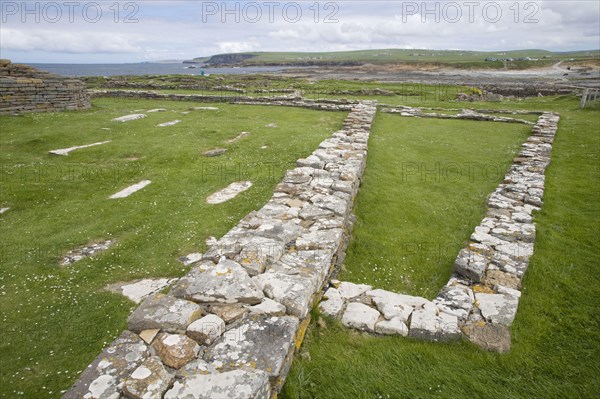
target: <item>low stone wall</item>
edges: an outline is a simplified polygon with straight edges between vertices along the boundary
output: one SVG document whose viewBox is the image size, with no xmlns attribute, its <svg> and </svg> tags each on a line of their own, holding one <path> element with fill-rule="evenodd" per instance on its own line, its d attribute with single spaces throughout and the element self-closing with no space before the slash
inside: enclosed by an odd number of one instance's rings
<svg viewBox="0 0 600 399">
<path fill-rule="evenodd" d="M 26 65 L 12 63 L 8 60 L 0 60 L 0 115 L 15 114 L 30 112 L 44 112 L 85 109 L 90 107 L 89 97 L 84 83 L 78 80 L 51 74 Z"/>
<path fill-rule="evenodd" d="M 218 102 L 253 105 L 271 105 L 299 107 L 318 110 L 350 111 L 353 107 L 357 105 L 359 101 L 342 100 L 320 99 L 316 101 L 309 100 L 296 95 L 284 96 L 251 97 L 247 96 L 227 96 L 196 94 L 173 94 L 161 93 L 153 91 L 137 90 L 89 90 L 90 97 L 97 97 L 130 98 L 160 100 L 207 102 L 213 103 Z"/>
<path fill-rule="evenodd" d="M 353 220 L 352 207 L 366 163 L 368 138 L 376 109 L 375 102 L 364 101 L 354 106 L 346 119 L 342 130 L 336 132 L 308 157 L 297 161 L 297 168 L 288 171 L 267 204 L 258 211 L 251 212 L 209 249 L 186 276 L 177 281 L 168 294 L 155 294 L 144 300 L 128 319 L 128 328 L 90 364 L 64 398 L 180 398 L 268 398 L 278 393 L 289 370 L 294 353 L 299 348 L 310 319 L 309 310 L 318 301 L 334 270 L 343 260 Z"/>
<path fill-rule="evenodd" d="M 500 185 L 489 197 L 487 214 L 475 231 L 466 247 L 460 251 L 455 261 L 453 273 L 448 283 L 432 301 L 422 298 L 376 289 L 368 285 L 334 281 L 319 306 L 324 314 L 341 318 L 343 324 L 349 327 L 378 334 L 407 336 L 434 341 L 444 341 L 458 339 L 464 334 L 469 340 L 486 349 L 503 353 L 510 349 L 511 341 L 509 328 L 515 318 L 520 297 L 521 281 L 533 254 L 536 228 L 533 219 L 533 211 L 540 211 L 545 184 L 544 172 L 550 161 L 550 153 L 559 118 L 555 113 L 544 113 L 539 118 L 526 142 Z"/>
<path fill-rule="evenodd" d="M 448 119 L 456 119 L 480 121 L 515 123 L 534 125 L 534 123 L 523 119 L 501 116 L 489 114 L 494 111 L 485 111 L 469 109 L 463 109 L 459 110 L 459 113 L 453 115 L 441 113 L 429 112 L 424 112 L 423 108 L 404 106 L 400 106 L 398 107 L 387 107 L 382 109 L 382 112 L 387 113 L 397 113 L 402 116 L 411 117 L 427 118 Z M 505 110 L 502 114 L 506 114 Z"/>
</svg>

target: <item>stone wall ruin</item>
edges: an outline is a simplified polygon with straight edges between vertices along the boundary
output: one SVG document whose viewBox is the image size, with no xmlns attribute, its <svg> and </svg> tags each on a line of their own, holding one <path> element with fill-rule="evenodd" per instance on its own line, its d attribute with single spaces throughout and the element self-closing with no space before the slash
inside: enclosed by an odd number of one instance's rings
<svg viewBox="0 0 600 399">
<path fill-rule="evenodd" d="M 84 83 L 76 79 L 51 74 L 23 64 L 14 64 L 9 60 L 0 60 L 0 115 L 11 115 L 32 112 L 47 112 L 86 109 L 90 107 L 90 99 Z"/>
</svg>

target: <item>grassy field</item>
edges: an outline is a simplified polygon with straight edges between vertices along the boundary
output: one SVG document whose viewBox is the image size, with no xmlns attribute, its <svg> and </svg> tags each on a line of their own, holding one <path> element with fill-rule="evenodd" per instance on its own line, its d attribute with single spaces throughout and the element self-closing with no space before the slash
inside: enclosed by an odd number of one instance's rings
<svg viewBox="0 0 600 399">
<path fill-rule="evenodd" d="M 510 51 L 494 52 L 450 50 L 400 49 L 381 49 L 376 50 L 341 51 L 337 52 L 269 52 L 239 53 L 250 57 L 239 63 L 246 66 L 271 65 L 324 65 L 347 64 L 357 65 L 364 64 L 400 64 L 404 63 L 417 64 L 435 64 L 459 68 L 494 68 L 499 69 L 504 67 L 504 63 L 500 61 L 485 62 L 486 58 L 506 59 L 511 58 L 523 58 L 528 57 L 537 61 L 514 61 L 506 63 L 509 69 L 524 69 L 549 65 L 561 60 L 595 60 L 600 56 L 600 51 L 596 50 L 572 52 L 553 52 L 535 49 Z M 226 54 L 214 56 L 207 62 L 228 63 L 233 63 L 227 58 L 239 56 Z M 207 57 L 196 59 L 200 62 L 205 62 Z"/>
<path fill-rule="evenodd" d="M 222 235 L 250 210 L 259 208 L 271 195 L 272 189 L 295 160 L 313 151 L 319 142 L 340 126 L 346 114 L 277 107 L 159 101 L 96 99 L 90 111 L 1 117 L 0 206 L 12 208 L 0 217 L 2 272 L 0 279 L 2 326 L 0 345 L 0 398 L 58 398 L 105 345 L 124 328 L 133 303 L 101 289 L 109 283 L 137 278 L 182 275 L 186 270 L 176 258 L 203 249 L 206 237 Z M 280 398 L 597 398 L 600 394 L 600 316 L 600 284 L 596 271 L 600 257 L 600 121 L 597 104 L 579 111 L 577 98 L 569 96 L 468 104 L 449 101 L 462 88 L 357 82 L 310 82 L 254 77 L 252 83 L 237 77 L 210 77 L 211 87 L 224 84 L 249 88 L 295 88 L 319 98 L 338 97 L 378 99 L 382 103 L 453 108 L 556 110 L 562 115 L 549 169 L 544 208 L 537 216 L 536 251 L 524 280 L 523 296 L 513 328 L 513 350 L 505 355 L 487 353 L 467 343 L 435 344 L 400 338 L 367 336 L 347 329 L 331 319 L 317 325 L 317 312 Z M 527 126 L 497 123 L 403 118 L 398 115 L 378 113 L 374 124 L 365 178 L 354 208 L 358 218 L 341 278 L 432 298 L 447 280 L 454 258 L 484 213 L 485 198 L 497 185 L 528 130 Z M 73 247 L 109 237 L 117 239 L 117 245 L 106 252 L 65 268 L 58 267 L 58 259 Z M 232 181 L 251 179 L 255 185 L 235 200 L 209 208 L 203 199 Z M 122 200 L 108 201 L 106 197 L 145 178 L 153 182 L 142 191 Z M 121 125 L 109 119 L 132 112 L 162 107 L 169 110 Z M 114 142 L 74 152 L 67 157 L 50 156 L 47 151 L 104 140 Z M 205 158 L 200 154 L 215 147 L 229 148 L 223 157 Z M 140 77 L 136 83 L 173 83 L 165 77 Z M 200 81 L 185 77 L 176 88 L 160 89 L 188 92 L 185 86 Z M 233 145 L 225 143 L 243 130 L 252 134 Z M 183 121 L 173 127 L 157 128 L 156 124 L 176 119 Z M 219 107 L 217 111 L 190 111 L 195 105 Z M 377 88 L 392 92 L 393 96 L 377 94 Z"/>
<path fill-rule="evenodd" d="M 297 159 L 309 155 L 322 140 L 340 127 L 346 113 L 310 111 L 296 108 L 131 100 L 97 99 L 89 111 L 40 114 L 1 118 L 1 178 L 0 207 L 11 207 L 0 218 L 2 268 L 0 278 L 0 306 L 2 317 L 0 347 L 0 398 L 56 398 L 73 383 L 87 364 L 126 327 L 126 319 L 135 304 L 122 297 L 101 290 L 108 283 L 146 277 L 181 276 L 188 270 L 176 260 L 180 256 L 203 249 L 208 236 L 220 237 L 250 211 L 259 208 L 271 197 L 273 188 Z M 69 250 L 92 241 L 114 238 L 118 244 L 105 252 L 67 267 L 58 267 L 59 259 Z M 207 205 L 205 199 L 209 194 L 238 180 L 251 180 L 255 186 L 233 200 L 219 205 Z M 144 178 L 153 182 L 145 189 L 125 199 L 107 200 L 108 196 Z M 125 123 L 111 122 L 112 118 L 136 111 L 165 107 L 168 112 L 150 113 L 147 118 Z M 49 150 L 96 142 L 112 139 L 108 144 L 76 151 L 65 157 L 48 155 Z M 228 152 L 220 157 L 206 158 L 201 153 L 216 147 L 228 147 Z M 193 111 L 182 115 L 193 105 L 214 105 L 218 110 Z M 233 144 L 225 144 L 226 140 L 236 137 L 242 131 L 250 131 L 250 135 Z M 160 128 L 155 125 L 175 119 L 183 120 L 178 125 Z M 275 122 L 276 128 L 265 126 Z"/>
<path fill-rule="evenodd" d="M 598 274 L 600 225 L 600 120 L 597 110 L 579 110 L 576 97 L 549 97 L 527 101 L 472 105 L 484 107 L 556 110 L 562 115 L 547 176 L 547 188 L 542 211 L 536 215 L 537 231 L 536 249 L 525 278 L 518 314 L 512 327 L 513 345 L 510 353 L 501 355 L 486 352 L 466 342 L 439 344 L 401 338 L 369 336 L 346 329 L 334 320 L 316 324 L 319 316 L 315 310 L 312 324 L 281 395 L 285 399 L 301 398 L 596 398 L 600 395 L 600 318 L 598 314 L 600 291 Z M 449 178 L 436 183 L 432 178 L 401 182 L 403 162 L 423 162 L 433 170 L 432 163 L 454 162 L 460 165 L 490 156 L 499 165 L 505 165 L 525 133 L 521 128 L 506 126 L 498 130 L 486 123 L 469 129 L 453 121 L 417 121 L 379 114 L 374 125 L 364 184 L 358 196 L 355 209 L 358 219 L 341 279 L 375 284 L 379 287 L 432 297 L 449 276 L 452 259 L 484 213 L 484 197 L 498 183 L 483 178 L 463 186 L 449 184 Z"/>
</svg>

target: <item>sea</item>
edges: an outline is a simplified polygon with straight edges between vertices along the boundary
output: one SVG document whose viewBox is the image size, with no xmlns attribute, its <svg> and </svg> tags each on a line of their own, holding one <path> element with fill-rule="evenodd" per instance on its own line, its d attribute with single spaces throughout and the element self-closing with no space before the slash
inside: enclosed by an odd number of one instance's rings
<svg viewBox="0 0 600 399">
<path fill-rule="evenodd" d="M 38 63 L 32 63 L 28 65 L 48 72 L 65 76 L 77 77 L 94 76 L 113 76 L 136 75 L 161 75 L 172 74 L 189 75 L 232 74 L 250 74 L 270 72 L 270 73 L 282 71 L 287 68 L 280 66 L 250 67 L 208 67 L 197 64 L 169 63 L 139 63 L 117 64 L 60 64 Z"/>
</svg>

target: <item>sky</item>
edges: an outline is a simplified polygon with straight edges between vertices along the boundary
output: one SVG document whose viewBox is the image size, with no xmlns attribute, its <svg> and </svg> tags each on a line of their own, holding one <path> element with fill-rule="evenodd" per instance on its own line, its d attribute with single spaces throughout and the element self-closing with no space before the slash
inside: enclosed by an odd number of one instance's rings
<svg viewBox="0 0 600 399">
<path fill-rule="evenodd" d="M 600 49 L 600 2 L 596 0 L 586 1 L 486 1 L 315 1 L 101 1 L 58 0 L 54 1 L 19 1 L 0 0 L 0 58 L 8 58 L 15 62 L 44 63 L 125 63 L 176 59 L 181 60 L 221 53 L 255 51 L 332 51 L 393 48 L 418 49 L 494 51 L 525 49 L 542 49 L 556 51 Z"/>
</svg>

